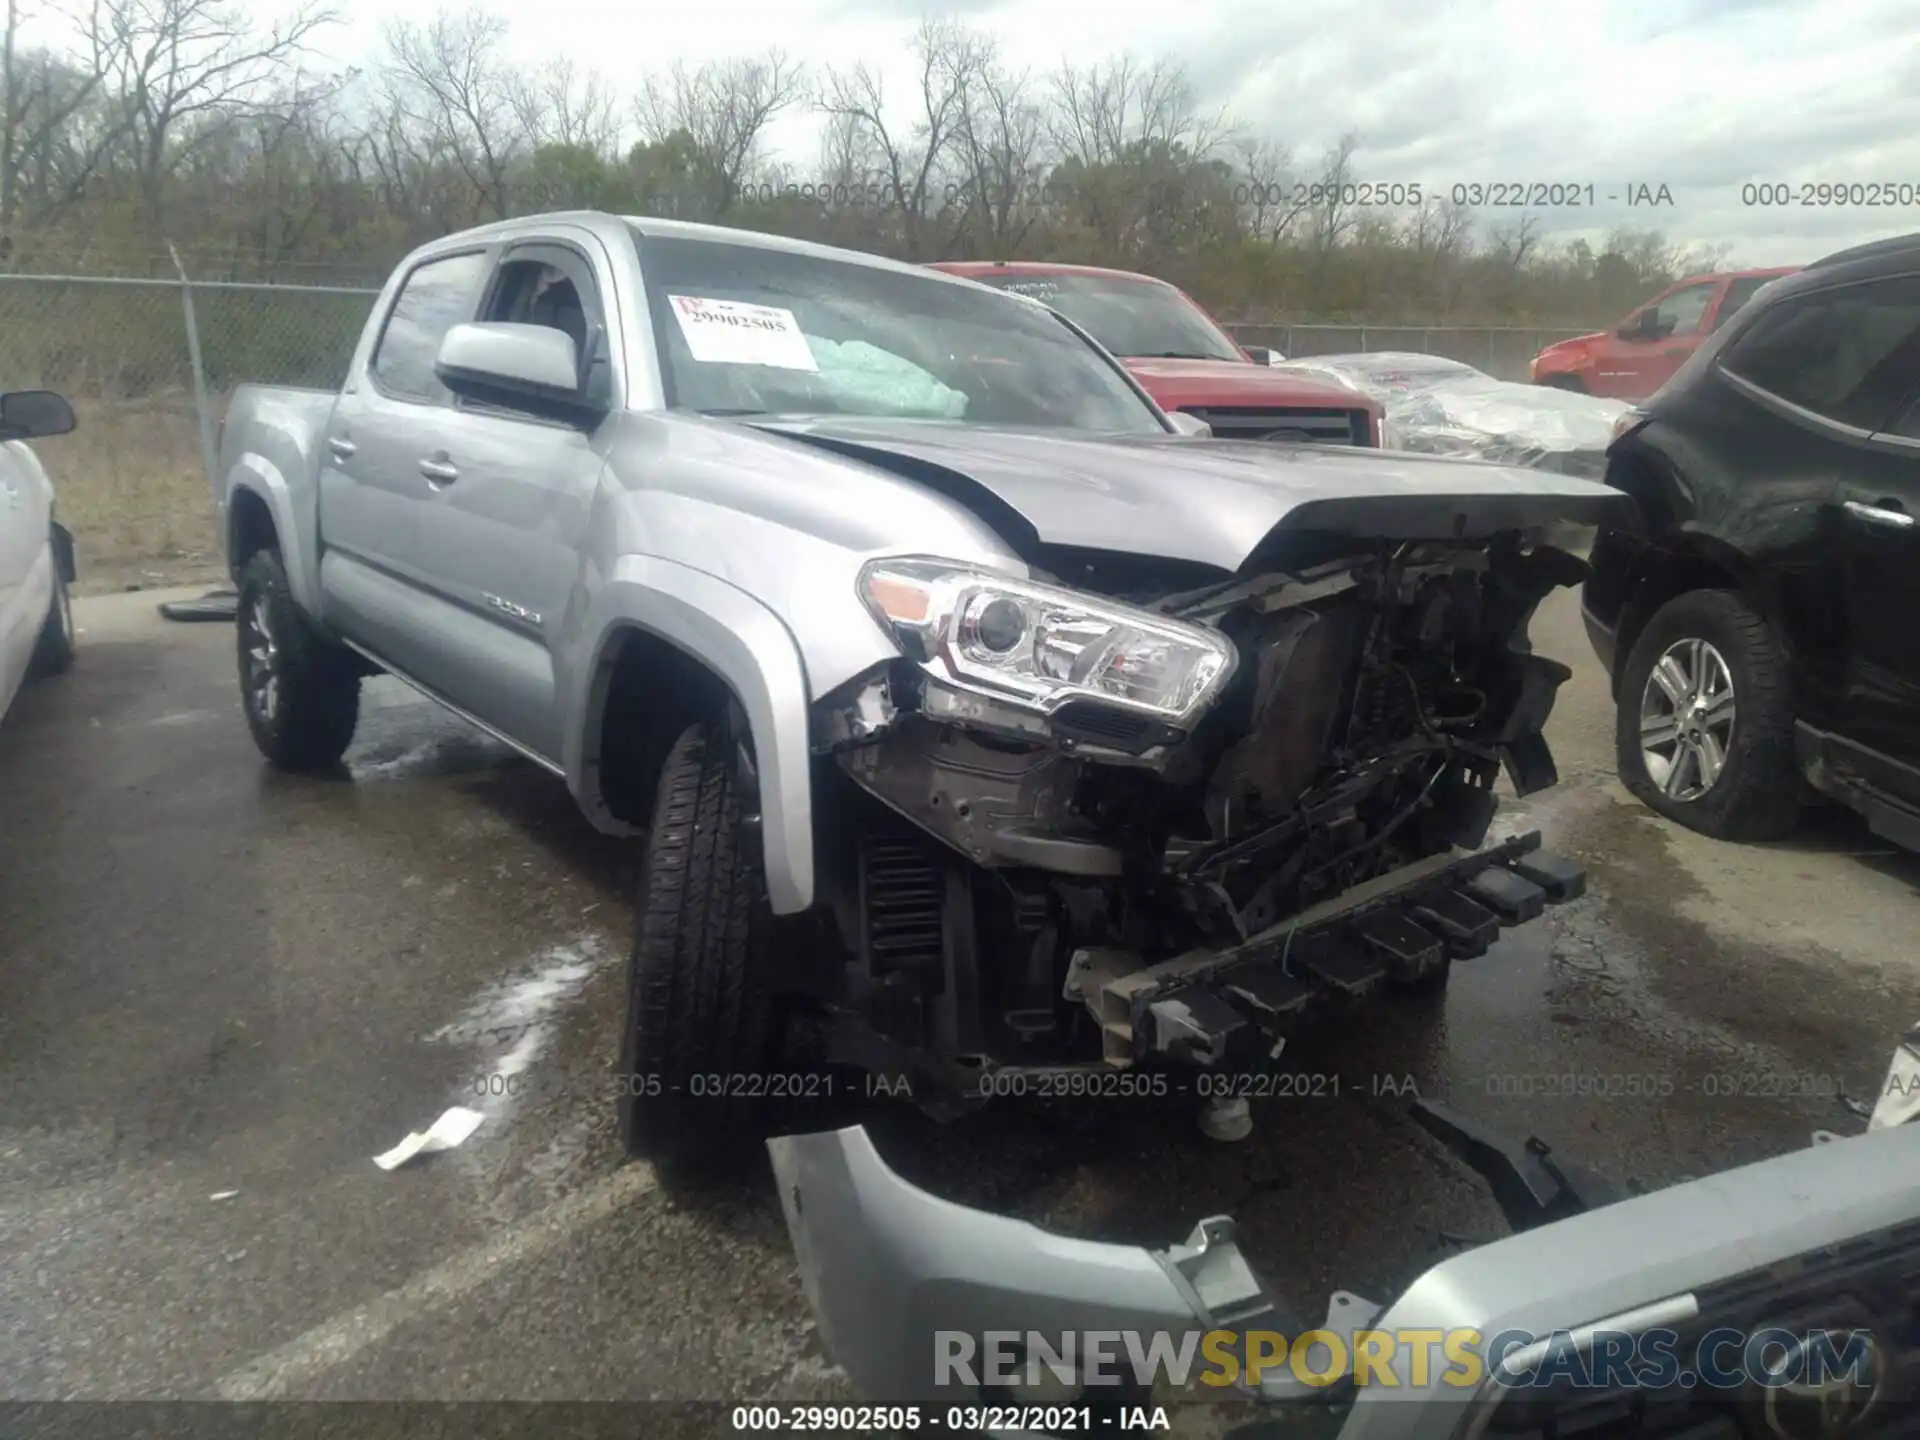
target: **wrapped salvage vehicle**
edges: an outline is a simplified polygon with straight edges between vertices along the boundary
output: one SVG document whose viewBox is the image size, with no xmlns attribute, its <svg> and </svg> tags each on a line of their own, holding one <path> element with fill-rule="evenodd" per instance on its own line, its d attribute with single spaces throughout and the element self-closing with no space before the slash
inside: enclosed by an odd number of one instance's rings
<svg viewBox="0 0 1920 1440">
<path fill-rule="evenodd" d="M 351 743 L 361 677 L 391 672 L 564 778 L 591 822 L 644 839 L 618 1101 L 628 1146 L 665 1160 L 703 1160 L 747 1136 L 764 1101 L 811 1090 L 784 1057 L 790 1033 L 826 1034 L 826 1058 L 897 1078 L 936 1114 L 979 1102 L 1008 1071 L 1112 1076 L 1257 1062 L 1292 1025 L 1395 984 L 1425 986 L 1580 885 L 1579 872 L 1525 836 L 1487 846 L 1501 771 L 1522 795 L 1555 782 L 1542 728 L 1566 668 L 1529 650 L 1527 621 L 1542 596 L 1583 579 L 1585 563 L 1539 540 L 1549 524 L 1629 519 L 1626 497 L 1583 479 L 1368 449 L 1219 440 L 1160 410 L 1115 359 L 1045 305 L 919 268 L 771 236 L 589 213 L 520 219 L 439 240 L 408 257 L 376 304 L 341 394 L 244 386 L 229 407 L 217 475 L 239 587 L 241 696 L 258 745 L 277 765 L 328 767 Z"/>
<path fill-rule="evenodd" d="M 1467 456 L 1506 464 L 1598 479 L 1605 477 L 1605 454 L 1615 422 L 1631 408 L 1623 401 L 1599 398 L 1567 390 L 1501 381 L 1457 360 L 1422 353 L 1386 351 L 1293 358 L 1275 367 L 1288 372 L 1344 384 L 1380 402 L 1385 410 L 1383 443 L 1389 447 L 1423 453 Z"/>
</svg>

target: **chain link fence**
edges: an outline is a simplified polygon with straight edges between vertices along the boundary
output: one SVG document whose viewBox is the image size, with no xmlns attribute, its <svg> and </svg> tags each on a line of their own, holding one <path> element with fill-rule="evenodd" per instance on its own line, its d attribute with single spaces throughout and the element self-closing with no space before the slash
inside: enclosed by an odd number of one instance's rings
<svg viewBox="0 0 1920 1440">
<path fill-rule="evenodd" d="M 55 485 L 59 517 L 75 532 L 84 568 L 105 566 L 116 578 L 218 563 L 215 508 L 207 476 L 206 445 L 234 387 L 245 381 L 331 388 L 340 385 L 377 290 L 53 275 L 0 275 L 0 390 L 54 388 L 73 402 L 79 424 L 73 434 L 35 446 Z"/>
<path fill-rule="evenodd" d="M 377 289 L 56 275 L 0 275 L 0 389 L 55 388 L 73 401 L 80 422 L 75 434 L 36 447 L 58 490 L 58 509 L 92 563 L 218 561 L 206 449 L 234 387 L 245 382 L 336 388 L 342 382 Z M 1575 330 L 1502 327 L 1397 327 L 1235 323 L 1228 326 L 1240 341 L 1297 357 L 1366 350 L 1411 350 L 1450 356 L 1505 379 L 1524 380 L 1531 355 Z"/>
</svg>

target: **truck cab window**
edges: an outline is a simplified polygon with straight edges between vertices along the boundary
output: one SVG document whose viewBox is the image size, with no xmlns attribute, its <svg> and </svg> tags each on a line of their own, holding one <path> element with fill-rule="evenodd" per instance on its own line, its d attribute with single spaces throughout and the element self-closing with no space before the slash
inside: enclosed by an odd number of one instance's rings
<svg viewBox="0 0 1920 1440">
<path fill-rule="evenodd" d="M 404 282 L 383 329 L 370 366 L 376 385 L 387 394 L 424 403 L 442 403 L 447 393 L 432 369 L 445 333 L 468 316 L 485 268 L 486 254 L 476 251 L 428 261 L 414 269 Z"/>
<path fill-rule="evenodd" d="M 562 268 L 547 261 L 531 258 L 504 262 L 481 317 L 483 321 L 539 325 L 561 331 L 573 341 L 579 362 L 588 368 L 588 390 L 606 395 L 609 359 L 604 340 L 603 314 L 590 288 L 584 297 L 579 286 Z"/>
<path fill-rule="evenodd" d="M 1699 327 L 1718 285 L 1717 280 L 1682 288 L 1658 302 L 1653 311 L 1653 318 L 1648 327 L 1648 334 L 1660 340 L 1694 333 Z"/>
</svg>

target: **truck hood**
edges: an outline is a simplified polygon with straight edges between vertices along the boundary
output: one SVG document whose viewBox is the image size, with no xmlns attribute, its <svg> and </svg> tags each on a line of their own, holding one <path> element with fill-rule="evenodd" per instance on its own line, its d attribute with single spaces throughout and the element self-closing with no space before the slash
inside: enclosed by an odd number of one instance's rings
<svg viewBox="0 0 1920 1440">
<path fill-rule="evenodd" d="M 1122 357 L 1123 364 L 1164 409 L 1180 409 L 1192 406 L 1263 406 L 1344 410 L 1379 408 L 1368 396 L 1335 384 L 1279 373 L 1263 365 L 1226 361 Z"/>
<path fill-rule="evenodd" d="M 1468 538 L 1561 522 L 1584 525 L 1630 523 L 1631 500 L 1602 484 L 1556 474 L 1458 459 L 1347 447 L 1158 436 L 1100 436 L 1068 430 L 1009 429 L 944 422 L 840 418 L 792 419 L 753 420 L 755 429 L 873 466 L 957 498 L 1002 531 L 1025 529 L 1041 543 L 1197 562 L 1235 572 L 1277 528 L 1394 540 Z"/>
<path fill-rule="evenodd" d="M 1543 348 L 1539 353 L 1540 357 L 1577 354 L 1582 353 L 1597 343 L 1608 339 L 1610 332 L 1602 331 L 1568 338 Z"/>
</svg>

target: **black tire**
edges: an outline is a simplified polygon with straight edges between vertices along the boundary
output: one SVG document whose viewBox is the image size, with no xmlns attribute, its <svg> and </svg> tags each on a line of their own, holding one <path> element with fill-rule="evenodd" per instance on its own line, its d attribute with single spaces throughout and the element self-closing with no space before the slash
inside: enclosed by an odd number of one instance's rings
<svg viewBox="0 0 1920 1440">
<path fill-rule="evenodd" d="M 1736 594 L 1722 590 L 1696 590 L 1677 597 L 1656 612 L 1638 637 L 1621 672 L 1616 713 L 1616 765 L 1625 787 L 1655 811 L 1697 832 L 1724 840 L 1755 841 L 1782 838 L 1793 831 L 1802 816 L 1804 790 L 1796 759 L 1789 662 L 1771 627 Z M 1690 642 L 1704 642 L 1718 657 L 1733 685 L 1730 731 L 1703 724 L 1722 760 L 1716 777 L 1707 785 L 1697 752 L 1690 771 L 1672 766 L 1657 780 L 1642 742 L 1642 712 L 1654 669 L 1671 651 Z M 1671 794 L 1667 783 L 1675 767 L 1681 770 Z M 1682 654 L 1676 674 L 1685 674 L 1688 663 Z M 1653 708 L 1668 703 L 1665 689 Z"/>
<path fill-rule="evenodd" d="M 256 746 L 275 767 L 298 773 L 322 770 L 335 766 L 351 742 L 357 723 L 361 670 L 352 654 L 323 636 L 292 596 L 279 554 L 269 549 L 255 552 L 241 574 L 236 621 L 238 673 L 243 707 Z"/>
<path fill-rule="evenodd" d="M 52 600 L 29 662 L 28 674 L 33 677 L 48 677 L 68 672 L 75 663 L 77 650 L 70 595 L 66 579 L 56 566 L 54 575 Z"/>
<path fill-rule="evenodd" d="M 767 1072 L 778 1030 L 768 974 L 769 921 L 759 839 L 752 823 L 752 785 L 733 726 L 705 721 L 689 726 L 672 745 L 659 777 L 641 872 L 618 1092 L 618 1126 L 628 1152 L 684 1174 L 729 1169 L 758 1151 L 760 1107 L 751 1094 L 751 1077 Z"/>
<path fill-rule="evenodd" d="M 1546 376 L 1537 383 L 1548 388 L 1554 388 L 1582 394 L 1587 393 L 1587 387 L 1582 381 L 1573 375 L 1562 373 Z"/>
</svg>

